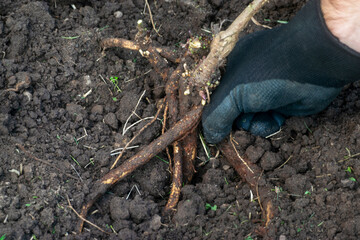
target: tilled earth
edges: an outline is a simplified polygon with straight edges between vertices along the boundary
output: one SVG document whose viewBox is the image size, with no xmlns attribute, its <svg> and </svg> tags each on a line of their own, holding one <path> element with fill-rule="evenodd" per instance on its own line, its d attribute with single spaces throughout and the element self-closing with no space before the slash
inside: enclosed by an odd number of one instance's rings
<svg viewBox="0 0 360 240">
<path fill-rule="evenodd" d="M 101 52 L 99 41 L 106 37 L 135 38 L 137 20 L 143 19 L 148 29 L 152 29 L 149 13 L 144 0 L 72 1 L 59 1 L 1 0 L 0 5 L 0 192 L 0 239 L 258 239 L 255 229 L 262 224 L 259 205 L 256 196 L 222 157 L 208 159 L 200 143 L 197 164 L 197 172 L 192 183 L 184 186 L 177 210 L 172 219 L 163 218 L 161 214 L 169 195 L 171 180 L 166 154 L 162 153 L 107 192 L 90 211 L 88 219 L 111 234 L 106 234 L 87 224 L 82 234 L 76 234 L 77 215 L 68 207 L 67 196 L 75 209 L 79 211 L 94 182 L 107 172 L 116 157 L 111 155 L 113 150 L 124 146 L 156 113 L 156 104 L 164 95 L 164 83 L 147 62 L 138 53 L 116 48 Z M 270 139 L 255 137 L 243 131 L 234 132 L 234 136 L 241 149 L 241 153 L 264 169 L 264 176 L 272 185 L 273 202 L 277 210 L 269 232 L 270 239 L 360 239 L 360 233 L 360 97 L 360 85 L 358 81 L 346 87 L 339 97 L 323 112 L 315 116 L 288 119 L 281 133 Z M 158 33 L 151 31 L 153 43 L 159 46 L 169 46 L 177 52 L 191 35 L 211 36 L 211 32 L 224 20 L 223 28 L 227 26 L 250 1 L 230 0 L 206 0 L 192 1 L 159 0 L 149 2 Z M 260 23 L 272 26 L 288 21 L 306 1 L 270 1 L 256 17 Z M 122 159 L 126 159 L 161 134 L 161 121 L 157 121 L 132 144 L 135 148 L 128 150 Z M 263 29 L 251 22 L 244 34 Z M 213 157 L 217 149 L 211 146 Z"/>
</svg>

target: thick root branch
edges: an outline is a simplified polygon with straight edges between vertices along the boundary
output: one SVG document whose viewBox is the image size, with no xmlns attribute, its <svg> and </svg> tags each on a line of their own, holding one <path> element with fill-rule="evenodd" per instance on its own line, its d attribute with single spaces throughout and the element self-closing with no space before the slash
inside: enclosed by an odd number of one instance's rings
<svg viewBox="0 0 360 240">
<path fill-rule="evenodd" d="M 210 79 L 215 70 L 225 59 L 230 53 L 236 44 L 238 40 L 238 36 L 241 31 L 245 28 L 247 24 L 251 19 L 261 8 L 268 0 L 255 0 L 249 4 L 245 10 L 241 13 L 229 27 L 229 28 L 223 31 L 216 35 L 211 44 L 211 50 L 207 57 L 195 70 L 193 74 L 193 79 L 194 85 L 202 87 L 206 86 L 206 82 Z"/>
<path fill-rule="evenodd" d="M 198 131 L 196 127 L 191 133 L 186 136 L 182 142 L 183 150 L 184 148 L 183 161 L 183 171 L 184 181 L 188 183 L 191 182 L 193 176 L 196 171 L 194 165 L 195 160 L 197 152 L 197 143 Z"/>
<path fill-rule="evenodd" d="M 120 38 L 108 38 L 101 41 L 101 48 L 105 50 L 108 48 L 115 47 L 119 47 L 131 50 L 137 51 L 140 49 L 140 45 L 133 41 Z"/>
<path fill-rule="evenodd" d="M 88 211 L 98 198 L 102 196 L 107 190 L 117 182 L 125 177 L 131 173 L 137 168 L 141 166 L 147 162 L 153 157 L 161 151 L 165 149 L 168 145 L 180 138 L 184 136 L 197 125 L 200 119 L 202 111 L 202 107 L 200 106 L 192 110 L 181 120 L 173 127 L 165 133 L 151 143 L 145 147 L 138 153 L 115 169 L 112 170 L 99 180 L 95 184 L 92 190 L 91 194 L 88 195 L 88 201 L 82 208 L 81 215 L 85 219 Z M 78 227 L 79 232 L 81 232 L 83 227 L 84 221 L 81 220 Z"/>
<path fill-rule="evenodd" d="M 143 48 L 143 46 L 135 41 L 119 38 L 108 38 L 101 41 L 101 47 L 104 51 L 108 48 L 117 47 L 119 47 L 130 50 L 139 51 L 140 49 L 144 52 L 146 52 L 146 48 Z M 163 57 L 170 61 L 174 63 L 180 63 L 180 57 L 175 54 L 170 48 L 164 47 L 152 47 L 152 50 L 154 50 Z"/>
<path fill-rule="evenodd" d="M 196 156 L 197 138 L 197 134 L 196 127 L 200 120 L 203 106 L 200 104 L 201 98 L 192 98 L 191 100 L 184 96 L 185 90 L 189 93 L 189 86 L 197 86 L 204 87 L 215 70 L 219 66 L 232 50 L 238 39 L 238 34 L 246 25 L 251 18 L 261 7 L 268 0 L 254 0 L 233 23 L 228 30 L 221 32 L 215 37 L 211 46 L 211 52 L 203 62 L 191 73 L 187 72 L 186 76 L 191 76 L 186 82 L 187 86 L 184 85 L 185 81 L 180 76 L 183 71 L 183 67 L 185 62 L 186 54 L 180 58 L 175 55 L 170 49 L 151 46 L 151 41 L 148 37 L 144 29 L 139 28 L 139 32 L 136 36 L 134 41 L 117 38 L 104 39 L 101 43 L 102 48 L 118 47 L 138 51 L 142 56 L 147 58 L 155 70 L 167 84 L 166 88 L 166 92 L 169 109 L 169 121 L 170 129 L 135 155 L 115 169 L 112 170 L 102 178 L 96 182 L 87 198 L 87 202 L 82 208 L 81 213 L 82 219 L 85 219 L 87 213 L 94 203 L 99 198 L 111 187 L 117 182 L 127 176 L 140 166 L 147 162 L 158 153 L 163 150 L 170 144 L 178 140 L 174 145 L 174 170 L 173 183 L 171 195 L 164 211 L 174 209 L 179 199 L 183 173 L 186 180 L 190 181 L 195 171 L 193 162 Z M 242 177 L 249 183 L 251 187 L 261 198 L 260 204 L 262 208 L 265 219 L 265 227 L 267 227 L 274 215 L 273 207 L 269 197 L 266 195 L 267 187 L 263 186 L 258 187 L 258 183 L 261 178 L 261 169 L 255 165 L 245 160 L 247 165 L 237 159 L 239 158 L 229 144 L 222 144 L 222 150 L 231 164 Z M 168 63 L 165 59 L 179 64 L 177 69 L 171 73 Z M 84 221 L 79 222 L 78 230 L 81 232 L 83 227 Z M 192 133 L 188 137 L 184 137 L 190 132 Z M 188 109 L 194 109 L 188 112 Z M 179 83 L 181 86 L 179 91 Z M 183 118 L 179 121 L 179 117 Z"/>
</svg>

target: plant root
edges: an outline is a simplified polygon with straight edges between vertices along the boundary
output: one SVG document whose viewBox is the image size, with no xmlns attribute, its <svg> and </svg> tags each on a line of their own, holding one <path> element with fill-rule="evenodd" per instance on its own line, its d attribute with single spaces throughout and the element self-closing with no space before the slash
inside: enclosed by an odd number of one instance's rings
<svg viewBox="0 0 360 240">
<path fill-rule="evenodd" d="M 95 224 L 89 221 L 82 216 L 75 210 L 71 204 L 70 200 L 67 194 L 66 196 L 68 204 L 68 206 L 67 207 L 71 209 L 81 220 L 87 223 L 104 233 L 109 235 L 112 233 L 107 232 Z"/>
<path fill-rule="evenodd" d="M 262 169 L 258 166 L 252 163 L 244 157 L 240 159 L 237 151 L 234 144 L 231 143 L 231 139 L 227 140 L 229 141 L 224 141 L 220 144 L 219 148 L 226 158 L 226 159 L 230 164 L 234 168 L 244 181 L 248 183 L 252 191 L 257 193 L 258 197 L 259 204 L 262 211 L 262 215 L 264 219 L 264 225 L 256 230 L 257 232 L 263 236 L 266 236 L 268 227 L 270 227 L 271 221 L 274 217 L 276 212 L 271 199 L 272 199 L 271 188 L 266 182 L 262 174 L 263 173 Z"/>
<path fill-rule="evenodd" d="M 196 171 L 194 165 L 195 160 L 197 153 L 197 142 L 198 130 L 196 127 L 192 132 L 187 135 L 182 142 L 183 144 L 183 152 L 184 150 L 183 159 L 183 174 L 184 182 L 187 183 L 191 182 L 193 176 Z"/>
<path fill-rule="evenodd" d="M 117 182 L 125 177 L 131 173 L 136 169 L 149 161 L 153 157 L 161 151 L 167 146 L 178 139 L 184 136 L 195 127 L 196 127 L 200 119 L 203 107 L 199 105 L 192 110 L 181 120 L 177 123 L 170 129 L 162 135 L 146 146 L 139 152 L 135 155 L 123 163 L 118 167 L 112 170 L 94 184 L 91 193 L 87 197 L 87 202 L 82 208 L 80 215 L 85 219 L 88 211 L 96 201 L 100 197 L 112 186 Z M 81 232 L 83 228 L 84 221 L 81 220 L 78 227 L 78 231 Z"/>
<path fill-rule="evenodd" d="M 138 21 L 138 32 L 133 41 L 117 38 L 104 39 L 101 43 L 101 48 L 120 47 L 136 51 L 149 60 L 150 64 L 166 83 L 166 109 L 164 115 L 168 112 L 168 120 L 169 130 L 164 133 L 135 155 L 108 173 L 94 184 L 92 191 L 87 197 L 87 202 L 82 208 L 80 216 L 85 219 L 87 213 L 96 201 L 100 197 L 113 185 L 147 162 L 162 150 L 166 149 L 169 144 L 173 144 L 173 170 L 173 182 L 171 195 L 163 212 L 169 212 L 175 208 L 179 199 L 183 176 L 187 181 L 191 181 L 194 171 L 195 173 L 194 162 L 196 156 L 197 138 L 197 126 L 200 121 L 203 107 L 203 99 L 200 92 L 205 92 L 203 88 L 209 80 L 213 72 L 222 64 L 237 42 L 239 33 L 243 30 L 247 23 L 268 0 L 254 0 L 239 16 L 230 26 L 227 30 L 223 31 L 216 35 L 211 45 L 211 50 L 207 58 L 203 61 L 193 70 L 188 69 L 187 64 L 197 64 L 188 57 L 190 51 L 185 51 L 180 59 L 170 48 L 161 48 L 152 46 L 149 34 L 142 26 L 142 21 Z M 253 179 L 259 176 L 260 169 L 254 164 L 247 167 L 238 162 L 237 156 L 224 145 L 224 152 L 228 152 L 231 163 L 242 177 L 248 181 L 252 188 L 257 189 L 257 182 Z M 265 228 L 269 224 L 273 216 L 272 204 L 263 193 L 265 188 L 261 185 L 258 191 L 266 218 Z M 179 64 L 175 71 L 171 71 L 167 60 Z M 199 93 L 190 97 L 185 95 L 190 94 L 194 85 Z M 81 232 L 85 220 L 81 220 L 77 229 Z M 167 128 L 164 124 L 163 129 Z"/>
<path fill-rule="evenodd" d="M 170 213 L 171 210 L 174 210 L 179 200 L 180 196 L 181 187 L 182 181 L 182 150 L 179 145 L 179 141 L 176 141 L 173 145 L 173 175 L 171 192 L 168 200 L 166 205 L 164 209 L 164 215 Z"/>
<path fill-rule="evenodd" d="M 137 51 L 142 50 L 142 52 L 146 52 L 141 44 L 134 41 L 129 40 L 120 38 L 109 38 L 102 40 L 100 45 L 104 52 L 107 48 L 118 47 L 120 47 L 125 49 Z M 155 51 L 154 50 L 163 57 L 168 60 L 174 63 L 180 63 L 180 59 L 178 55 L 169 48 L 167 47 L 152 47 L 152 51 Z"/>
</svg>

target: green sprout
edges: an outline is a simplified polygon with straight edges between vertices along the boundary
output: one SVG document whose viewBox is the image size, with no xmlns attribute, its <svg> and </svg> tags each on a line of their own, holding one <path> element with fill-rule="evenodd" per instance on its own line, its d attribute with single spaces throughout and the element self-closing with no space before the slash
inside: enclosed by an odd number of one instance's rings
<svg viewBox="0 0 360 240">
<path fill-rule="evenodd" d="M 212 206 L 212 205 L 208 203 L 207 202 L 205 206 L 206 210 L 211 209 L 212 211 L 216 211 L 217 209 L 217 205 Z"/>
<path fill-rule="evenodd" d="M 273 20 L 276 22 L 282 24 L 287 24 L 288 22 L 289 21 L 281 20 Z M 268 22 L 272 22 L 272 20 L 268 19 L 264 19 L 264 21 Z"/>
<path fill-rule="evenodd" d="M 30 207 L 31 205 L 31 203 L 29 203 L 25 204 L 26 207 Z"/>
<path fill-rule="evenodd" d="M 345 171 L 351 173 L 352 171 L 350 166 L 349 165 Z"/>
<path fill-rule="evenodd" d="M 108 26 L 110 25 L 107 25 L 99 29 L 99 31 L 102 31 L 110 27 Z"/>
<path fill-rule="evenodd" d="M 74 137 L 74 140 L 77 146 L 79 144 L 78 139 L 77 141 L 76 137 Z"/>
<path fill-rule="evenodd" d="M 70 154 L 71 159 L 79 166 L 81 167 L 78 161 L 71 155 Z"/>
<path fill-rule="evenodd" d="M 355 157 L 360 156 L 360 153 L 352 154 L 350 150 L 348 149 L 350 148 L 345 147 L 347 148 L 345 148 L 348 154 L 347 156 L 344 156 L 344 159 L 339 161 L 340 163 L 344 161 L 346 161 L 350 159 Z"/>
<path fill-rule="evenodd" d="M 228 182 L 226 177 L 224 177 L 225 182 L 228 186 L 229 184 L 229 182 Z"/>
<path fill-rule="evenodd" d="M 308 126 L 304 120 L 304 124 L 307 130 L 312 134 L 313 132 L 312 131 Z"/>
<path fill-rule="evenodd" d="M 271 191 L 274 191 L 277 195 L 277 201 L 279 197 L 279 195 L 280 193 L 284 191 L 283 190 L 282 187 L 278 187 L 276 185 L 274 189 L 271 189 Z"/>
<path fill-rule="evenodd" d="M 64 210 L 64 207 L 58 203 L 57 206 L 59 208 L 63 210 Z"/>
<path fill-rule="evenodd" d="M 111 99 L 115 102 L 118 100 L 116 99 L 118 98 L 114 97 Z"/>
<path fill-rule="evenodd" d="M 116 232 L 112 225 L 110 225 L 110 229 L 116 234 Z"/>
<path fill-rule="evenodd" d="M 121 93 L 122 91 L 118 85 L 119 84 L 118 77 L 114 76 L 111 76 L 110 79 L 111 82 L 114 86 L 114 91 L 120 92 Z"/>
<path fill-rule="evenodd" d="M 357 181 L 354 177 L 350 177 L 349 180 L 355 182 Z"/>
<path fill-rule="evenodd" d="M 155 157 L 159 159 L 164 162 L 164 163 L 169 164 L 169 161 L 166 160 L 157 155 Z"/>
<path fill-rule="evenodd" d="M 5 240 L 6 236 L 6 234 L 3 234 L 0 238 L 0 240 Z"/>
<path fill-rule="evenodd" d="M 211 231 L 209 232 L 203 231 L 204 235 L 207 236 L 211 234 L 213 232 Z"/>
<path fill-rule="evenodd" d="M 248 236 L 243 240 L 253 240 L 252 236 L 250 235 Z"/>
<path fill-rule="evenodd" d="M 309 195 L 310 197 L 311 193 L 308 189 L 307 191 L 305 191 L 304 195 Z"/>
</svg>

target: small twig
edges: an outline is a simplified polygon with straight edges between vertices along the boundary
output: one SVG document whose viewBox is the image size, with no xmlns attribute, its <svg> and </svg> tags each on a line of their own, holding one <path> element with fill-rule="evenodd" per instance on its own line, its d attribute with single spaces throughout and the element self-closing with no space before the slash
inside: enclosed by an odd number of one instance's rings
<svg viewBox="0 0 360 240">
<path fill-rule="evenodd" d="M 235 151 L 237 155 L 237 156 L 243 163 L 248 169 L 250 172 L 254 174 L 254 172 L 248 165 L 245 160 L 241 157 L 236 148 L 233 142 L 233 138 L 231 133 L 230 136 L 230 141 L 233 147 L 233 148 Z"/>
<path fill-rule="evenodd" d="M 134 135 L 132 139 L 126 144 L 119 156 L 118 156 L 113 164 L 110 169 L 113 169 L 116 165 L 119 160 L 123 155 L 128 146 L 142 133 L 145 129 L 153 123 L 154 123 L 162 109 L 164 105 L 164 101 L 159 107 L 159 108 L 156 114 L 150 122 L 148 123 Z"/>
<path fill-rule="evenodd" d="M 87 136 L 88 136 L 87 132 L 85 128 L 84 129 L 83 127 L 84 131 L 85 134 L 79 138 L 77 138 L 78 141 Z"/>
<path fill-rule="evenodd" d="M 360 153 L 352 154 L 351 153 L 349 149 L 347 147 L 346 149 L 348 153 L 348 155 L 344 157 L 344 159 L 337 162 L 341 163 L 345 161 L 350 160 L 350 159 L 355 157 L 360 156 Z"/>
<path fill-rule="evenodd" d="M 69 174 L 68 174 L 59 168 L 48 162 L 44 160 L 40 159 L 36 157 L 26 150 L 23 146 L 19 144 L 14 144 L 19 148 L 30 158 L 40 162 L 54 168 L 60 172 L 61 172 L 67 176 L 73 179 L 77 180 L 79 179 L 75 177 Z"/>
<path fill-rule="evenodd" d="M 73 165 L 71 163 L 71 166 L 74 170 L 78 176 L 81 181 L 82 183 L 83 181 L 83 180 L 80 175 L 79 173 Z"/>
<path fill-rule="evenodd" d="M 210 101 L 210 94 L 209 89 L 206 85 L 205 89 L 207 97 L 207 102 L 209 105 Z"/>
<path fill-rule="evenodd" d="M 111 151 L 110 156 L 112 156 L 120 154 L 124 149 L 124 147 L 120 148 L 118 148 Z M 132 149 L 140 147 L 139 145 L 136 145 L 128 147 L 125 149 Z"/>
<path fill-rule="evenodd" d="M 148 0 L 145 0 L 146 6 L 147 6 L 150 17 L 150 18 L 153 28 L 157 34 L 161 37 L 161 36 L 156 28 L 154 23 L 152 14 L 150 6 L 148 2 Z"/>
<path fill-rule="evenodd" d="M 131 81 L 135 80 L 146 75 L 152 71 L 152 69 L 149 70 L 143 74 L 135 77 L 127 80 L 123 82 L 127 83 Z"/>
<path fill-rule="evenodd" d="M 265 137 L 266 138 L 270 138 L 276 135 L 282 131 L 282 130 L 281 126 L 280 129 L 277 131 Z M 277 139 L 282 139 L 280 138 L 279 138 Z"/>
<path fill-rule="evenodd" d="M 140 196 L 142 195 L 138 188 L 136 184 L 134 185 L 133 186 L 127 196 L 126 199 L 127 201 L 129 199 L 130 195 L 135 187 L 137 191 Z"/>
<path fill-rule="evenodd" d="M 99 74 L 99 76 L 103 82 L 107 85 L 107 83 L 103 77 L 101 77 L 103 76 Z"/>
<path fill-rule="evenodd" d="M 141 122 L 147 120 L 151 119 L 155 120 L 158 118 L 152 117 L 146 117 L 141 119 L 137 114 L 135 112 L 134 116 L 135 115 L 140 118 L 140 120 L 137 121 L 129 126 L 124 132 L 124 134 L 130 129 Z"/>
<path fill-rule="evenodd" d="M 129 128 L 126 128 L 128 122 L 133 115 L 137 113 L 134 112 L 136 111 L 138 106 L 146 91 L 145 89 L 142 94 L 138 100 L 138 101 L 133 111 L 127 119 L 125 123 L 123 128 L 123 132 L 122 135 L 124 135 Z M 131 124 L 130 128 L 132 126 Z"/>
<path fill-rule="evenodd" d="M 9 214 L 8 216 L 8 213 L 5 217 L 4 221 L 3 222 L 5 225 L 7 222 Z"/>
<path fill-rule="evenodd" d="M 282 164 L 277 168 L 276 169 L 276 170 L 281 168 L 282 167 L 286 164 L 287 164 L 287 163 L 292 157 L 292 155 L 290 155 L 288 159 Z"/>
<path fill-rule="evenodd" d="M 5 92 L 14 91 L 14 92 L 18 92 L 19 91 L 21 86 L 23 85 L 30 84 L 30 80 L 29 76 L 26 75 L 25 80 L 20 82 L 15 85 L 15 88 L 6 89 Z"/>
<path fill-rule="evenodd" d="M 112 233 L 107 232 L 98 226 L 88 220 L 84 218 L 75 210 L 71 204 L 70 200 L 68 196 L 69 195 L 66 195 L 68 204 L 68 207 L 83 221 L 87 223 L 96 228 L 102 232 L 106 234 L 110 234 L 109 235 Z"/>
<path fill-rule="evenodd" d="M 318 178 L 319 178 L 331 176 L 333 174 L 322 174 L 324 175 L 319 175 L 315 177 Z"/>
<path fill-rule="evenodd" d="M 263 28 L 272 29 L 272 27 L 266 25 L 260 24 L 253 16 L 251 19 L 252 21 L 255 25 L 263 27 Z"/>
<path fill-rule="evenodd" d="M 260 196 L 259 191 L 259 184 L 260 178 L 261 178 L 264 171 L 263 169 L 259 176 L 256 184 L 256 189 L 257 199 L 260 206 L 262 212 L 264 212 L 263 207 L 262 205 Z"/>
</svg>

